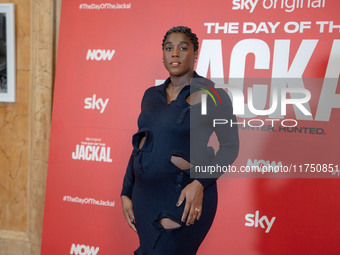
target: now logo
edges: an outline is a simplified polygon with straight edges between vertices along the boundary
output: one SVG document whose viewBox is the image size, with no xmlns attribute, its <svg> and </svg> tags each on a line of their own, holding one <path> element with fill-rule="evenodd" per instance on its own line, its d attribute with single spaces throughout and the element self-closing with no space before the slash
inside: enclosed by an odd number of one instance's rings
<svg viewBox="0 0 340 255">
<path fill-rule="evenodd" d="M 115 53 L 115 50 L 111 50 L 93 49 L 94 50 L 89 49 L 87 53 L 86 60 L 90 60 L 103 61 L 108 60 L 110 61 Z"/>
<path fill-rule="evenodd" d="M 70 254 L 79 255 L 97 255 L 98 251 L 99 251 L 99 247 L 97 247 L 81 244 L 76 244 L 78 245 L 72 244 L 70 252 Z"/>
<path fill-rule="evenodd" d="M 261 228 L 265 229 L 265 233 L 269 233 L 270 229 L 271 229 L 276 218 L 277 217 L 272 217 L 270 221 L 267 216 L 263 216 L 260 218 L 259 214 L 259 210 L 258 210 L 254 213 L 256 214 L 246 214 L 245 217 L 246 221 L 245 226 L 250 227 L 254 227 L 256 228 L 260 226 Z"/>
<path fill-rule="evenodd" d="M 282 167 L 282 163 L 281 161 L 275 162 L 277 161 L 271 161 L 267 160 L 267 161 L 260 159 L 261 160 L 256 160 L 252 161 L 251 159 L 248 159 L 247 164 L 247 166 L 253 167 L 259 170 L 262 170 L 264 168 L 271 168 L 275 170 L 276 170 L 280 167 Z"/>
</svg>

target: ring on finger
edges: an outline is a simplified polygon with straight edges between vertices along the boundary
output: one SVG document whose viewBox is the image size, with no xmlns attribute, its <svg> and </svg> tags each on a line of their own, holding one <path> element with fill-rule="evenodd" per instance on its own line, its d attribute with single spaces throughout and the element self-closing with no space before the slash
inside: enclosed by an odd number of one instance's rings
<svg viewBox="0 0 340 255">
<path fill-rule="evenodd" d="M 199 208 L 195 208 L 195 212 L 199 213 L 200 211 L 200 209 Z"/>
</svg>

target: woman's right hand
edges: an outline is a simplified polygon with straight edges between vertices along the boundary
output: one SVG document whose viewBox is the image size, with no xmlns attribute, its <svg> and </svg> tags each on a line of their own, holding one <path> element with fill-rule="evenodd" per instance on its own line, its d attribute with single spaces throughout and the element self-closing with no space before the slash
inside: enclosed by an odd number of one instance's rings
<svg viewBox="0 0 340 255">
<path fill-rule="evenodd" d="M 123 213 L 127 221 L 129 226 L 136 232 L 137 232 L 135 224 L 135 220 L 134 215 L 132 203 L 131 199 L 128 197 L 123 195 L 121 198 Z"/>
</svg>

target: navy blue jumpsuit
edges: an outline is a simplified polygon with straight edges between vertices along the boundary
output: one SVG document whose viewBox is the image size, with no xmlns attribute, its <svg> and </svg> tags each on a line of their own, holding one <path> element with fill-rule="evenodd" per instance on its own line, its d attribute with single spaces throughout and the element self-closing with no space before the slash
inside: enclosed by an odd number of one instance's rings
<svg viewBox="0 0 340 255">
<path fill-rule="evenodd" d="M 185 205 L 185 200 L 178 208 L 176 204 L 182 189 L 194 180 L 190 178 L 190 171 L 194 169 L 182 170 L 171 162 L 171 156 L 178 156 L 196 165 L 212 165 L 216 164 L 225 165 L 231 165 L 238 155 L 238 135 L 236 127 L 229 128 L 225 125 L 213 127 L 212 122 L 214 118 L 236 120 L 232 113 L 232 107 L 230 99 L 225 91 L 218 90 L 224 107 L 217 107 L 213 105 L 212 100 L 208 100 L 208 112 L 206 116 L 201 115 L 201 104 L 190 106 L 185 100 L 190 94 L 190 86 L 185 86 L 180 92 L 176 100 L 168 104 L 166 90 L 171 79 L 167 79 L 164 84 L 147 89 L 142 100 L 141 112 L 138 121 L 138 132 L 132 137 L 133 149 L 124 178 L 122 194 L 132 199 L 136 227 L 140 242 L 140 246 L 133 254 L 140 255 L 195 255 L 211 226 L 217 209 L 217 193 L 216 180 L 219 175 L 212 178 L 197 178 L 204 188 L 201 218 L 189 227 L 180 221 Z M 207 146 L 212 131 L 216 133 L 219 143 L 219 149 L 215 154 L 212 148 Z M 168 218 L 182 225 L 172 229 L 164 229 L 159 222 L 163 218 Z M 191 148 L 197 148 L 197 155 L 190 155 L 190 134 L 191 136 Z M 194 78 L 199 78 L 212 85 L 211 81 L 201 77 L 194 73 Z M 190 128 L 190 122 L 197 127 L 195 135 Z M 140 150 L 139 143 L 144 136 L 146 140 Z"/>
</svg>

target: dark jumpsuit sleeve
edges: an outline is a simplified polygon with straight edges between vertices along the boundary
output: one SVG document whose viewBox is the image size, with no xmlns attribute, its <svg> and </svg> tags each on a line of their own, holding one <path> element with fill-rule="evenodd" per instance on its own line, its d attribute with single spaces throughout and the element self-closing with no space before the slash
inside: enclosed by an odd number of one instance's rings
<svg viewBox="0 0 340 255">
<path fill-rule="evenodd" d="M 132 195 L 132 191 L 134 183 L 135 178 L 134 174 L 133 165 L 133 152 L 132 152 L 129 160 L 125 175 L 123 181 L 123 187 L 121 192 L 121 196 L 126 196 L 130 198 L 131 200 Z"/>
<path fill-rule="evenodd" d="M 122 195 L 129 197 L 131 200 L 132 195 L 133 185 L 134 185 L 135 177 L 133 165 L 133 163 L 135 152 L 135 148 L 134 148 L 131 154 L 126 171 L 123 181 L 123 188 L 122 186 L 121 196 L 124 196 Z M 144 94 L 142 100 L 141 107 L 141 111 L 143 111 L 143 110 L 147 96 L 146 96 L 148 89 Z"/>
<path fill-rule="evenodd" d="M 215 165 L 226 166 L 232 165 L 237 157 L 239 150 L 239 142 L 238 129 L 236 123 L 230 128 L 230 121 L 236 122 L 236 118 L 233 112 L 232 103 L 227 93 L 222 89 L 216 89 L 220 97 L 222 102 L 222 106 L 218 106 L 216 107 L 212 101 L 208 99 L 208 115 L 211 116 L 210 122 L 213 127 L 213 119 L 225 119 L 229 122 L 227 124 L 223 124 L 217 125 L 213 129 L 218 139 L 219 144 L 219 148 L 211 162 L 209 162 L 205 165 L 217 166 Z M 215 173 L 210 176 L 213 178 L 196 178 L 203 186 L 205 190 L 210 184 L 213 184 L 223 173 Z M 209 109 L 211 110 L 209 113 Z"/>
</svg>

